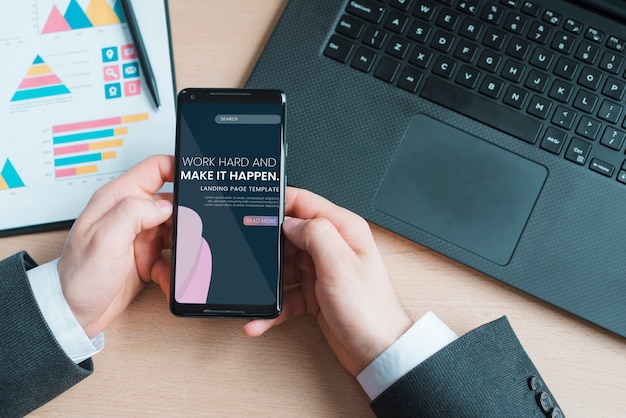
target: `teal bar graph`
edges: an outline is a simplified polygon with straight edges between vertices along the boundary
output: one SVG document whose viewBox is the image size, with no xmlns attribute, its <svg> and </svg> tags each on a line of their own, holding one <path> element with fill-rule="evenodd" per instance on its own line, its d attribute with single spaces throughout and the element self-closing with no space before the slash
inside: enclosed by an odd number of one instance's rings
<svg viewBox="0 0 626 418">
<path fill-rule="evenodd" d="M 68 135 L 58 136 L 53 137 L 53 144 L 55 145 L 86 140 L 88 140 L 100 138 L 111 137 L 115 135 L 115 129 L 103 129 L 105 130 L 100 130 Z"/>
<path fill-rule="evenodd" d="M 93 154 L 89 154 L 70 157 L 63 158 L 59 158 L 55 159 L 55 166 L 57 167 L 69 165 L 79 164 L 100 161 L 102 160 L 102 153 L 95 153 Z"/>
</svg>

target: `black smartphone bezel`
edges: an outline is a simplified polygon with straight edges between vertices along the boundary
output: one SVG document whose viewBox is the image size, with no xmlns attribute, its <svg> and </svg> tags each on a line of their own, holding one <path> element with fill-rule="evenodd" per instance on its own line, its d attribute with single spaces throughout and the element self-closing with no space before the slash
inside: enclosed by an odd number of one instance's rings
<svg viewBox="0 0 626 418">
<path fill-rule="evenodd" d="M 272 319 L 278 316 L 282 311 L 283 251 L 283 240 L 282 225 L 284 218 L 285 189 L 286 185 L 285 176 L 286 145 L 285 132 L 285 116 L 286 98 L 284 93 L 279 90 L 247 89 L 193 88 L 185 88 L 177 94 L 175 161 L 175 174 L 173 195 L 174 203 L 174 209 L 172 221 L 172 242 L 171 259 L 170 310 L 174 315 L 184 317 L 254 318 Z M 180 121 L 183 106 L 195 103 L 211 103 L 262 104 L 267 103 L 280 105 L 281 109 L 280 137 L 279 141 L 280 151 L 280 165 L 279 176 L 280 180 L 279 215 L 277 259 L 276 303 L 268 305 L 230 304 L 189 304 L 177 302 L 174 297 L 176 262 L 176 246 L 178 209 L 178 199 L 180 164 Z"/>
</svg>

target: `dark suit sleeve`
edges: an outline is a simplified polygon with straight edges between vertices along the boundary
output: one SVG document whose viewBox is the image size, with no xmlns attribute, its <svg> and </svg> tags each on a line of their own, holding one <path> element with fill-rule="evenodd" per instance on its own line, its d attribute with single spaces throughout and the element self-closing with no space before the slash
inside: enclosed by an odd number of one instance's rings
<svg viewBox="0 0 626 418">
<path fill-rule="evenodd" d="M 36 265 L 27 254 L 22 252 L 0 262 L 0 417 L 16 417 L 24 415 L 46 403 L 91 374 L 93 367 L 91 360 L 87 360 L 77 365 L 67 356 L 54 337 L 40 311 L 29 283 L 26 271 Z"/>
<path fill-rule="evenodd" d="M 474 330 L 445 347 L 401 378 L 372 402 L 371 407 L 378 417 L 539 417 L 563 416 L 561 410 L 512 330 L 507 319 L 503 317 Z"/>
</svg>

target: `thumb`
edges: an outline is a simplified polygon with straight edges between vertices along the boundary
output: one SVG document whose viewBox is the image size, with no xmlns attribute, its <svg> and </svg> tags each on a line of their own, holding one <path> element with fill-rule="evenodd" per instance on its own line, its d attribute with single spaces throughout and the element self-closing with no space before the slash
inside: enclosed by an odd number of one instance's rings
<svg viewBox="0 0 626 418">
<path fill-rule="evenodd" d="M 114 239 L 124 245 L 131 243 L 141 231 L 153 228 L 163 223 L 171 216 L 173 207 L 171 202 L 164 200 L 156 200 L 127 196 L 116 204 L 100 221 L 98 228 L 108 232 L 104 236 Z"/>
<path fill-rule="evenodd" d="M 317 218 L 305 220 L 297 218 L 285 218 L 283 225 L 283 230 L 285 237 L 291 241 L 296 247 L 308 253 L 311 257 L 315 265 L 318 278 L 331 275 L 341 277 L 336 270 L 348 265 L 345 261 L 356 259 L 356 254 L 342 236 L 334 225 L 328 220 L 324 218 Z"/>
</svg>

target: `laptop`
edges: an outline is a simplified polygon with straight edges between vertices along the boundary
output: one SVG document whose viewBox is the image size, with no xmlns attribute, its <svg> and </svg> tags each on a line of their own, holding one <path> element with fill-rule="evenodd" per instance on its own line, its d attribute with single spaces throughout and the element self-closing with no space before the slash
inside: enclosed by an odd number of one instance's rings
<svg viewBox="0 0 626 418">
<path fill-rule="evenodd" d="M 289 101 L 287 177 L 290 184 L 312 190 L 379 225 L 626 338 L 626 30 L 626 0 L 555 1 L 481 0 L 290 0 L 248 82 L 248 87 L 283 89 Z"/>
</svg>

